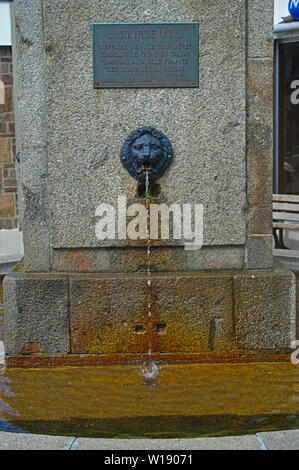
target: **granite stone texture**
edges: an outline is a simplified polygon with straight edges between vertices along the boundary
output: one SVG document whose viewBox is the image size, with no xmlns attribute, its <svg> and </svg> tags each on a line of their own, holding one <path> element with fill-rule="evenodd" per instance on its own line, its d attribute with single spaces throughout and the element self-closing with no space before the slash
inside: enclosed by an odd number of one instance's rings
<svg viewBox="0 0 299 470">
<path fill-rule="evenodd" d="M 49 451 L 56 450 L 70 450 L 75 438 L 66 436 L 53 436 L 30 434 L 20 433 L 0 432 L 0 450 L 4 451 L 21 450 L 32 450 L 30 451 L 39 450 L 45 450 Z"/>
<path fill-rule="evenodd" d="M 140 0 L 127 2 L 111 1 L 108 8 L 105 1 L 91 0 L 87 2 L 44 0 L 43 8 L 46 59 L 47 121 L 50 202 L 52 211 L 51 242 L 53 248 L 78 248 L 125 245 L 121 240 L 101 242 L 95 236 L 95 209 L 102 201 L 116 205 L 118 195 L 126 195 L 131 203 L 136 201 L 136 183 L 121 166 L 119 159 L 121 146 L 130 132 L 139 126 L 152 126 L 164 132 L 172 143 L 175 155 L 173 163 L 161 180 L 161 201 L 167 203 L 204 203 L 204 244 L 209 245 L 244 245 L 246 238 L 246 145 L 245 138 L 246 116 L 245 69 L 246 45 L 245 35 L 246 2 L 229 0 L 221 3 L 215 0 L 208 2 L 178 1 L 148 1 L 145 8 Z M 199 22 L 199 89 L 94 89 L 92 84 L 93 74 L 92 51 L 92 22 L 136 22 L 142 22 Z M 104 155 L 101 165 L 93 166 L 92 162 Z"/>
<path fill-rule="evenodd" d="M 227 247 L 232 253 L 231 262 L 226 258 L 224 263 L 214 258 L 211 269 L 235 269 L 241 267 L 240 259 L 244 257 L 247 240 L 248 267 L 254 267 L 255 254 L 250 252 L 253 245 L 247 237 L 247 227 L 251 235 L 269 235 L 271 231 L 272 151 L 272 65 L 273 57 L 272 30 L 273 2 L 244 1 L 212 2 L 175 1 L 147 2 L 147 8 L 138 0 L 127 2 L 111 1 L 108 8 L 104 1 L 79 2 L 74 0 L 62 3 L 57 0 L 15 0 L 14 5 L 15 13 L 13 33 L 15 45 L 17 140 L 22 153 L 20 196 L 25 245 L 25 271 L 30 272 L 46 272 L 63 266 L 64 249 L 110 248 L 109 258 L 116 258 L 120 252 L 114 248 L 127 248 L 128 242 L 120 240 L 98 240 L 95 235 L 96 207 L 105 201 L 116 206 L 118 195 L 126 195 L 128 204 L 139 202 L 136 183 L 120 165 L 119 154 L 123 141 L 134 128 L 149 125 L 163 130 L 174 146 L 174 162 L 160 182 L 159 203 L 202 203 L 204 207 L 204 246 Z M 199 89 L 94 89 L 92 83 L 93 70 L 92 53 L 92 23 L 97 22 L 199 22 Z M 196 256 L 192 269 L 208 269 L 202 254 Z M 271 264 L 268 251 L 255 267 L 268 268 Z M 186 258 L 178 256 L 180 270 L 189 270 L 192 265 Z M 236 260 L 237 249 L 244 254 Z M 163 249 L 178 242 L 169 241 Z M 141 246 L 136 242 L 129 242 L 130 246 Z M 102 272 L 102 265 L 94 261 Z"/>
<path fill-rule="evenodd" d="M 234 313 L 235 325 L 235 337 L 238 350 L 260 349 L 262 347 L 269 350 L 277 350 L 283 348 L 291 348 L 292 341 L 295 341 L 296 315 L 295 300 L 295 275 L 289 271 L 258 272 L 250 271 L 247 274 L 234 276 L 234 287 L 235 309 Z"/>
<path fill-rule="evenodd" d="M 291 344 L 295 339 L 295 283 L 293 274 L 285 270 L 265 271 L 252 270 L 247 272 L 154 274 L 150 277 L 136 274 L 71 274 L 67 277 L 63 275 L 24 275 L 17 273 L 8 275 L 4 280 L 5 312 L 5 334 L 6 356 L 46 356 L 60 354 L 62 361 L 71 362 L 71 356 L 85 355 L 88 363 L 88 355 L 108 355 L 112 361 L 123 355 L 135 355 L 135 360 L 149 353 L 166 355 L 170 361 L 182 354 L 204 354 L 211 357 L 254 353 L 258 351 L 279 354 L 291 350 Z"/>
<path fill-rule="evenodd" d="M 256 351 L 281 352 L 290 349 L 295 333 L 295 295 L 293 274 L 272 269 L 272 100 L 273 46 L 272 33 L 273 1 L 241 0 L 199 0 L 149 0 L 145 3 L 140 0 L 87 0 L 15 0 L 13 23 L 17 146 L 21 153 L 21 163 L 18 168 L 22 224 L 25 248 L 24 271 L 29 275 L 13 274 L 5 279 L 5 307 L 6 355 L 17 356 L 101 354 L 200 353 L 209 355 Z M 199 88 L 93 89 L 92 23 L 137 22 L 199 22 Z M 117 209 L 118 196 L 127 196 L 127 205 L 146 202 L 138 193 L 137 182 L 131 178 L 121 164 L 119 156 L 122 144 L 131 131 L 141 126 L 151 126 L 160 130 L 170 139 L 174 150 L 173 162 L 159 182 L 159 191 L 154 197 L 157 204 L 203 204 L 204 247 L 196 251 L 184 251 L 184 240 L 151 241 L 150 259 L 147 255 L 147 240 L 98 240 L 95 233 L 97 221 L 96 210 L 100 203 L 110 203 Z M 149 264 L 152 275 L 149 286 L 145 274 Z"/>
<path fill-rule="evenodd" d="M 125 465 L 128 462 L 134 466 L 137 456 L 133 458 L 129 453 L 138 450 L 179 450 L 183 451 L 204 450 L 299 450 L 299 430 L 286 430 L 288 431 L 262 432 L 255 435 L 231 436 L 200 438 L 145 439 L 87 438 L 80 438 L 61 436 L 54 436 L 31 434 L 4 432 L 0 432 L 0 450 L 68 450 L 72 451 L 89 450 L 121 450 L 129 452 L 124 458 Z M 116 456 L 109 455 L 111 461 L 116 462 Z M 184 461 L 189 462 L 188 455 Z"/>
<path fill-rule="evenodd" d="M 113 250 L 109 248 L 93 249 L 68 249 L 52 250 L 52 269 L 54 272 L 81 273 L 87 272 L 100 273 L 148 273 L 148 264 L 147 249 L 142 247 L 134 248 L 130 247 L 128 248 L 120 248 Z M 244 250 L 242 246 L 226 247 L 215 247 L 203 247 L 201 250 L 191 251 L 186 250 L 182 247 L 151 247 L 150 260 L 150 268 L 151 272 L 177 272 L 181 270 L 183 265 L 185 272 L 200 270 L 210 271 L 239 270 L 245 267 Z"/>
<path fill-rule="evenodd" d="M 236 436 L 216 437 L 192 439 L 117 439 L 103 439 L 81 438 L 77 438 L 72 448 L 74 450 L 125 450 L 129 451 L 138 450 L 179 450 L 183 451 L 194 450 L 260 450 L 261 447 L 259 442 L 254 435 L 250 435 L 246 436 Z M 185 462 L 189 462 L 188 456 Z"/>
<path fill-rule="evenodd" d="M 248 191 L 249 221 L 248 230 L 250 234 L 272 234 L 272 213 L 271 209 L 272 201 L 272 180 L 273 150 L 273 63 L 272 59 L 257 59 L 248 61 L 248 154 Z"/>
<path fill-rule="evenodd" d="M 263 2 L 256 0 L 248 0 L 247 5 L 247 191 L 248 213 L 248 235 L 246 251 L 247 267 L 255 269 L 271 268 L 273 264 L 272 257 L 272 191 L 273 141 L 273 53 L 274 49 L 273 30 L 273 14 L 274 2 L 270 0 Z"/>
<path fill-rule="evenodd" d="M 248 269 L 264 269 L 273 267 L 273 245 L 272 234 L 268 235 L 249 235 L 247 245 L 247 265 Z"/>
<path fill-rule="evenodd" d="M 50 252 L 48 196 L 47 161 L 47 139 L 46 116 L 45 87 L 45 54 L 43 36 L 42 6 L 40 0 L 17 0 L 14 4 L 14 14 L 12 19 L 14 64 L 15 88 L 17 148 L 20 153 L 20 168 L 18 168 L 21 224 L 24 234 L 24 249 L 25 253 L 24 260 L 25 270 L 35 272 L 47 272 L 50 268 Z"/>
<path fill-rule="evenodd" d="M 152 276 L 150 290 L 147 286 L 147 277 L 84 275 L 70 278 L 70 304 L 72 353 L 134 353 L 147 352 L 149 347 L 153 352 L 200 352 L 219 353 L 244 350 L 281 350 L 290 348 L 295 335 L 294 279 L 292 274 L 286 271 L 264 272 L 252 271 L 247 274 L 223 275 L 219 274 L 207 275 L 203 274 Z M 147 298 L 150 291 L 151 315 L 148 317 Z"/>
<path fill-rule="evenodd" d="M 68 286 L 68 280 L 60 275 L 51 276 L 33 275 L 29 276 L 16 273 L 13 273 L 6 276 L 4 280 L 4 306 L 5 351 L 7 355 L 12 354 L 26 355 L 37 354 L 69 353 L 69 340 Z"/>
<path fill-rule="evenodd" d="M 267 450 L 299 450 L 299 430 L 285 430 L 287 431 L 268 432 L 264 432 L 258 433 L 257 437 L 260 437 L 265 444 Z"/>
<path fill-rule="evenodd" d="M 151 277 L 151 285 L 149 289 L 146 277 L 94 277 L 70 278 L 70 306 L 72 354 L 148 353 L 149 349 L 153 352 L 190 352 L 227 351 L 232 348 L 233 321 L 232 312 L 232 281 L 230 277 L 212 276 L 167 276 L 163 277 L 155 276 Z M 148 300 L 151 306 L 148 308 Z"/>
<path fill-rule="evenodd" d="M 274 0 L 259 1 L 261 0 L 247 0 L 247 16 L 248 52 L 248 57 L 251 58 L 266 58 L 264 57 L 272 58 L 273 54 L 274 41 L 273 38 L 273 26 L 274 4 Z"/>
</svg>

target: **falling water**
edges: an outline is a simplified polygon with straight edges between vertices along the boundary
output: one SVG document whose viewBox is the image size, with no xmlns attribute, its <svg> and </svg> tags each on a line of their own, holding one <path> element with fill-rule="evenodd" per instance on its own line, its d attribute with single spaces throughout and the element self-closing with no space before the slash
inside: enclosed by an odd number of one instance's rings
<svg viewBox="0 0 299 470">
<path fill-rule="evenodd" d="M 149 181 L 148 170 L 146 170 L 146 193 L 145 191 L 146 199 L 146 205 L 147 227 L 146 231 L 147 237 L 147 273 L 149 277 L 151 273 L 151 269 L 150 260 L 151 262 L 150 255 L 151 251 L 150 246 L 150 238 L 149 219 L 150 215 L 149 214 Z M 148 290 L 148 316 L 150 319 L 151 315 L 151 294 L 150 290 L 151 286 L 151 280 L 149 279 L 147 280 Z"/>
<path fill-rule="evenodd" d="M 150 280 L 151 272 L 151 251 L 150 228 L 150 222 L 149 201 L 150 197 L 149 196 L 149 179 L 148 170 L 146 170 L 146 183 L 145 188 L 146 210 L 147 224 L 146 228 L 147 240 L 147 277 L 148 275 L 147 284 L 148 288 L 147 307 L 147 314 L 149 321 L 152 315 L 151 306 L 151 278 Z M 158 367 L 154 361 L 150 361 L 150 363 L 145 367 L 141 369 L 142 374 L 146 379 L 151 380 L 155 378 L 158 374 Z M 149 341 L 148 353 L 150 357 L 152 353 L 152 345 Z"/>
</svg>

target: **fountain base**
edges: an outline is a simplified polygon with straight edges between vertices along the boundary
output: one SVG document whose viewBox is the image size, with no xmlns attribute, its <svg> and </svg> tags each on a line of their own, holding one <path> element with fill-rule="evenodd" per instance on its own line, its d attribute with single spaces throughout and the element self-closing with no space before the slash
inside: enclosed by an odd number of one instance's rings
<svg viewBox="0 0 299 470">
<path fill-rule="evenodd" d="M 125 275 L 85 274 L 75 275 L 11 273 L 4 279 L 4 300 L 5 344 L 7 364 L 12 366 L 132 362 L 155 360 L 162 362 L 197 361 L 210 361 L 281 360 L 288 357 L 295 337 L 295 278 L 291 271 L 276 270 L 212 273 L 201 273 L 151 274 L 152 316 L 148 319 L 147 304 L 147 275 Z M 153 354 L 147 354 L 149 343 Z"/>
</svg>

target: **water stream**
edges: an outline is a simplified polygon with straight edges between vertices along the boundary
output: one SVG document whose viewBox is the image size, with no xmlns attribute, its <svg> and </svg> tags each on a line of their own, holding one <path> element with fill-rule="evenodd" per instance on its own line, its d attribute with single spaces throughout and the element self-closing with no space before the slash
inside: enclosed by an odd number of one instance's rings
<svg viewBox="0 0 299 470">
<path fill-rule="evenodd" d="M 154 327 L 151 323 L 152 312 L 151 309 L 151 289 L 152 285 L 151 276 L 151 250 L 150 227 L 150 190 L 149 177 L 148 170 L 146 170 L 145 195 L 146 208 L 147 226 L 146 235 L 147 233 L 147 287 L 148 291 L 147 302 L 147 307 L 148 327 Z M 158 366 L 154 361 L 150 360 L 149 363 L 145 364 L 141 369 L 142 374 L 146 380 L 154 380 L 157 376 L 159 372 Z M 153 343 L 149 342 L 148 347 L 148 353 L 150 358 L 152 352 L 152 344 Z"/>
</svg>

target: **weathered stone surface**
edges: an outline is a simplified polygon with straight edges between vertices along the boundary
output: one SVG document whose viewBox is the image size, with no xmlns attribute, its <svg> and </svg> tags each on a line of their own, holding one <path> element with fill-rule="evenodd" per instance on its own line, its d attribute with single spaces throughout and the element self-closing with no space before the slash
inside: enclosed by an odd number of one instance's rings
<svg viewBox="0 0 299 470">
<path fill-rule="evenodd" d="M 272 1 L 262 4 L 256 0 L 218 4 L 215 0 L 208 4 L 174 1 L 171 6 L 164 0 L 158 5 L 150 0 L 145 11 L 138 0 L 125 5 L 113 0 L 108 11 L 103 3 L 93 0 L 87 3 L 71 1 L 62 8 L 59 1 L 15 0 L 15 57 L 18 142 L 23 144 L 22 178 L 25 188 L 20 188 L 20 202 L 24 199 L 25 271 L 48 271 L 50 267 L 49 230 L 45 221 L 48 217 L 47 160 L 49 155 L 50 194 L 53 213 L 52 228 L 52 245 L 56 248 L 86 248 L 111 245 L 126 245 L 121 242 L 99 242 L 95 236 L 95 209 L 100 202 L 115 202 L 118 194 L 127 194 L 129 203 L 136 202 L 136 185 L 119 165 L 119 150 L 124 139 L 132 129 L 141 125 L 152 125 L 166 132 L 175 147 L 175 160 L 161 184 L 161 202 L 200 202 L 204 204 L 204 245 L 237 245 L 240 251 L 245 242 L 246 222 L 246 153 L 245 136 L 246 114 L 245 59 L 248 46 L 248 154 L 248 190 L 249 230 L 251 234 L 271 234 L 271 212 L 269 206 L 271 195 L 272 136 L 270 122 L 272 94 Z M 135 21 L 137 12 L 139 21 L 199 21 L 199 67 L 200 85 L 198 89 L 116 90 L 93 90 L 88 79 L 92 74 L 91 24 L 96 21 L 111 22 Z M 231 251 L 231 263 L 210 257 L 206 263 L 201 252 L 193 262 L 179 256 L 174 268 L 187 269 L 207 269 L 211 259 L 211 269 L 237 269 L 242 267 L 235 250 Z M 65 264 L 54 250 L 52 266 L 63 270 Z M 93 259 L 92 271 L 103 270 L 102 265 Z M 42 200 L 37 211 L 32 201 L 39 196 Z M 96 158 L 104 156 L 100 165 L 92 165 Z M 115 250 L 108 260 L 117 258 L 119 252 Z M 28 211 L 35 214 L 35 220 L 27 217 Z M 216 6 L 219 14 L 217 22 L 214 13 Z M 248 21 L 246 41 L 246 9 Z M 43 148 L 49 141 L 48 152 Z M 181 110 L 177 114 L 177 102 Z"/>
<path fill-rule="evenodd" d="M 287 271 L 251 271 L 247 273 L 201 274 L 197 273 L 183 274 L 153 274 L 150 278 L 140 275 L 106 275 L 92 274 L 70 275 L 70 287 L 68 299 L 68 280 L 61 275 L 28 275 L 12 274 L 6 277 L 4 282 L 5 304 L 5 328 L 6 354 L 11 355 L 70 353 L 75 354 L 108 354 L 112 358 L 117 354 L 177 353 L 232 354 L 244 351 L 273 351 L 278 353 L 291 349 L 291 344 L 295 339 L 295 286 L 293 274 Z M 69 330 L 71 335 L 71 351 L 69 345 L 70 341 Z"/>
<path fill-rule="evenodd" d="M 45 276 L 39 275 L 24 275 L 13 273 L 6 276 L 4 280 L 4 302 L 5 306 L 4 315 L 5 337 L 5 348 L 6 354 L 19 355 L 62 353 L 68 353 L 70 348 L 69 341 L 68 283 L 68 279 L 58 275 L 53 276 L 49 275 Z"/>
<path fill-rule="evenodd" d="M 63 276 L 11 276 L 6 279 L 6 329 L 7 355 L 68 353 L 79 354 L 166 353 L 195 352 L 219 355 L 237 351 L 267 350 L 278 351 L 290 348 L 295 329 L 294 314 L 294 282 L 291 274 L 276 272 L 235 272 L 245 268 L 263 269 L 272 267 L 271 237 L 272 163 L 272 1 L 261 3 L 256 0 L 194 2 L 190 0 L 159 1 L 149 0 L 144 9 L 144 2 L 110 0 L 108 9 L 105 1 L 15 0 L 14 43 L 15 89 L 18 143 L 21 154 L 20 176 L 22 181 L 20 195 L 24 234 L 26 272 L 104 273 L 71 276 L 68 299 L 68 279 Z M 184 251 L 178 242 L 167 241 L 151 247 L 151 293 L 148 298 L 147 278 L 141 274 L 147 271 L 146 243 L 118 240 L 98 241 L 95 235 L 95 209 L 103 202 L 116 205 L 118 196 L 126 196 L 128 204 L 145 201 L 137 196 L 136 183 L 122 167 L 118 156 L 124 140 L 134 128 L 150 125 L 166 134 L 174 147 L 174 161 L 161 180 L 157 203 L 202 203 L 204 208 L 204 249 L 193 252 Z M 139 22 L 199 22 L 199 89 L 94 89 L 92 85 L 93 67 L 91 26 L 93 22 L 135 22 L 137 17 Z M 72 349 L 70 351 L 69 320 L 71 324 Z"/>
<path fill-rule="evenodd" d="M 271 59 L 264 60 L 250 60 L 248 64 L 248 201 L 249 211 L 248 215 L 249 219 L 248 229 L 251 234 L 272 234 L 272 176 L 273 154 L 273 111 L 272 107 L 273 93 L 273 63 Z"/>
<path fill-rule="evenodd" d="M 83 276 L 76 278 L 70 277 L 70 304 L 72 353 L 146 353 L 150 350 L 154 352 L 188 352 L 229 351 L 233 346 L 232 281 L 230 276 L 179 275 L 167 276 L 152 276 L 150 290 L 147 283 L 148 277 L 126 276 L 111 277 L 103 276 Z M 150 310 L 147 306 L 150 301 Z M 148 299 L 149 290 L 151 294 Z"/>
<path fill-rule="evenodd" d="M 234 277 L 234 288 L 235 309 L 234 314 L 236 343 L 238 350 L 254 350 L 263 349 L 274 350 L 291 348 L 291 344 L 295 339 L 296 310 L 295 309 L 295 278 L 294 274 L 288 271 L 258 272 L 251 271 L 244 275 L 240 274 Z"/>
<path fill-rule="evenodd" d="M 260 450 L 260 444 L 256 437 L 252 435 L 250 436 L 234 436 L 214 438 L 184 439 L 94 439 L 80 438 L 75 441 L 73 448 L 75 450 L 149 450 Z M 189 463 L 188 458 L 184 461 Z"/>
<path fill-rule="evenodd" d="M 261 438 L 268 450 L 299 450 L 299 430 L 288 430 L 286 431 L 270 432 L 266 432 L 258 433 L 258 436 Z"/>
<path fill-rule="evenodd" d="M 21 155 L 20 171 L 21 183 L 19 187 L 20 195 L 22 227 L 24 232 L 25 258 L 25 271 L 48 272 L 50 267 L 50 250 L 48 200 L 47 159 L 46 143 L 47 139 L 45 90 L 45 56 L 43 34 L 42 9 L 40 0 L 17 0 L 14 4 L 13 30 L 14 46 L 15 91 L 16 113 L 17 145 Z"/>
<path fill-rule="evenodd" d="M 265 269 L 273 267 L 273 244 L 272 235 L 249 235 L 247 246 L 247 269 Z"/>
<path fill-rule="evenodd" d="M 273 57 L 273 52 L 274 41 L 273 38 L 273 14 L 274 4 L 273 0 L 248 0 L 247 4 L 248 18 L 248 54 L 249 58 L 253 58 L 260 57 L 258 58 Z"/>
<path fill-rule="evenodd" d="M 204 203 L 205 245 L 244 245 L 246 232 L 245 129 L 246 124 L 245 67 L 246 44 L 245 35 L 245 1 L 236 2 L 230 0 L 220 4 L 215 0 L 210 2 L 174 1 L 171 5 L 165 0 L 158 3 L 150 0 L 145 10 L 142 1 L 126 2 L 111 1 L 108 10 L 105 1 L 78 2 L 73 0 L 62 5 L 58 0 L 45 0 L 43 4 L 46 52 L 48 150 L 51 206 L 53 212 L 52 229 L 52 246 L 56 248 L 92 247 L 105 246 L 95 238 L 95 208 L 102 202 L 115 203 L 118 195 L 130 195 L 131 202 L 135 201 L 136 183 L 121 166 L 119 159 L 120 148 L 128 134 L 135 128 L 145 125 L 150 125 L 164 132 L 172 142 L 175 154 L 174 162 L 161 181 L 161 199 L 169 203 Z M 135 22 L 137 17 L 140 22 L 162 22 L 199 21 L 199 89 L 137 89 L 96 90 L 92 88 L 92 38 L 91 23 L 96 22 Z M 90 165 L 96 158 L 104 154 L 108 156 L 97 168 Z M 220 20 L 215 21 L 215 9 Z M 124 245 L 119 241 L 109 245 Z"/>
<path fill-rule="evenodd" d="M 146 276 L 122 275 L 117 276 L 83 275 L 70 278 L 70 305 L 72 353 L 79 354 L 88 353 L 101 354 L 136 353 L 157 352 L 161 353 L 174 352 L 223 353 L 246 350 L 287 350 L 291 348 L 291 343 L 295 338 L 295 291 L 293 274 L 286 271 L 249 271 L 249 273 L 229 274 L 193 274 L 151 275 L 151 284 L 149 289 Z M 150 310 L 148 306 L 150 292 Z"/>
<path fill-rule="evenodd" d="M 101 272 L 122 273 L 126 272 L 147 273 L 148 269 L 148 261 L 146 248 L 133 248 L 120 248 L 113 250 L 109 248 L 95 249 L 88 249 L 52 250 L 52 270 L 58 272 L 66 272 L 70 273 L 79 272 Z M 184 271 L 194 271 L 198 270 L 215 271 L 223 271 L 229 269 L 243 269 L 245 261 L 244 258 L 244 247 L 216 247 L 204 247 L 200 250 L 192 251 L 187 251 L 180 247 L 152 247 L 150 257 L 151 272 L 177 272 L 184 268 Z"/>
<path fill-rule="evenodd" d="M 46 153 L 45 149 L 32 150 L 26 149 L 30 158 L 25 157 L 22 161 L 22 184 L 23 206 L 23 223 L 24 259 L 24 267 L 26 272 L 45 272 L 49 271 L 50 265 L 50 248 L 48 202 L 47 185 L 45 181 L 46 173 Z"/>
<path fill-rule="evenodd" d="M 0 450 L 70 450 L 72 444 L 75 438 L 71 437 L 59 436 L 51 436 L 30 434 L 18 433 L 0 432 Z"/>
<path fill-rule="evenodd" d="M 14 46 L 15 62 L 17 81 L 16 97 L 18 102 L 18 114 L 19 126 L 21 126 L 22 140 L 22 145 L 30 149 L 44 147 L 46 144 L 46 123 L 45 100 L 45 66 L 44 68 L 45 55 L 43 39 L 42 9 L 40 0 L 17 0 L 14 4 L 14 26 L 13 24 L 15 42 Z"/>
</svg>

